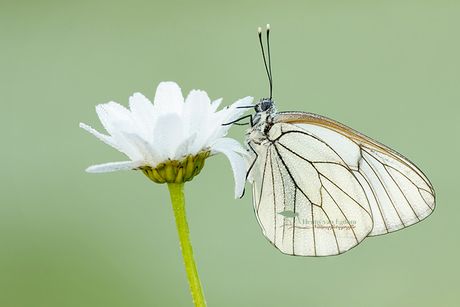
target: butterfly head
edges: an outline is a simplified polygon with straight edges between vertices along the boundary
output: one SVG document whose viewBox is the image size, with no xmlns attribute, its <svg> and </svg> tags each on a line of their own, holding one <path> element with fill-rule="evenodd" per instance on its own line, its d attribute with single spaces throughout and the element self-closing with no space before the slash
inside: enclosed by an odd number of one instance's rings
<svg viewBox="0 0 460 307">
<path fill-rule="evenodd" d="M 255 109 L 256 113 L 253 117 L 252 121 L 253 125 L 254 126 L 262 122 L 263 123 L 267 121 L 267 118 L 271 117 L 277 110 L 276 109 L 275 103 L 272 99 L 268 98 L 263 98 L 259 100 L 259 102 L 255 105 Z"/>
<path fill-rule="evenodd" d="M 259 100 L 259 101 L 255 106 L 255 111 L 258 113 L 262 112 L 273 113 L 273 111 L 271 111 L 275 109 L 275 106 L 274 101 L 269 98 L 263 98 Z"/>
</svg>

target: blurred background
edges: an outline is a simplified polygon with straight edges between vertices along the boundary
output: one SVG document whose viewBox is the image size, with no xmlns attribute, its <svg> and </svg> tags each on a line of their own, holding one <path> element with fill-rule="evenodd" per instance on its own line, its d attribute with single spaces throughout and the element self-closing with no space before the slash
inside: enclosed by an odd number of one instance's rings
<svg viewBox="0 0 460 307">
<path fill-rule="evenodd" d="M 253 213 L 250 183 L 244 198 L 234 200 L 234 182 L 229 162 L 223 154 L 208 159 L 202 173 L 186 186 L 187 211 L 195 255 L 208 306 L 310 306 L 327 305 L 360 306 L 459 305 L 459 220 L 458 173 L 460 90 L 460 5 L 458 1 L 128 1 L 0 1 L 0 125 L 2 166 L 0 188 L 0 306 L 193 306 L 182 260 L 167 185 L 155 185 L 140 172 L 84 173 L 86 166 L 125 159 L 126 157 L 77 126 L 81 121 L 105 133 L 94 110 L 95 105 L 113 100 L 127 106 L 129 96 L 139 91 L 152 100 L 159 81 L 177 81 L 186 96 L 191 89 L 204 89 L 213 100 L 224 97 L 223 106 L 249 95 L 259 99 L 268 95 L 268 84 L 257 39 L 257 27 L 270 23 L 274 96 L 279 110 L 315 112 L 339 121 L 386 144 L 410 158 L 429 177 L 437 192 L 437 209 L 431 217 L 417 225 L 392 234 L 366 239 L 356 248 L 340 256 L 321 258 L 290 257 L 279 253 L 263 236 Z M 245 127 L 232 126 L 229 136 L 243 142 Z"/>
</svg>

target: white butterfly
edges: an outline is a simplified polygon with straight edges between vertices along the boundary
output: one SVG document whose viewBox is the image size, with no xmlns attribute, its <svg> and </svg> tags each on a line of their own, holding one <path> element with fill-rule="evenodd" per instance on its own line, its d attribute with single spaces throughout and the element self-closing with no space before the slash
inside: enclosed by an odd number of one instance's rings
<svg viewBox="0 0 460 307">
<path fill-rule="evenodd" d="M 263 98 L 255 105 L 256 114 L 251 117 L 251 126 L 246 133 L 246 143 L 252 156 L 251 166 L 248 171 L 248 179 L 253 185 L 254 210 L 265 237 L 284 254 L 306 256 L 325 256 L 341 254 L 356 246 L 365 238 L 395 231 L 419 222 L 431 214 L 435 207 L 435 192 L 427 177 L 409 160 L 386 146 L 338 122 L 316 114 L 301 112 L 276 112 L 274 101 L 269 98 Z M 271 86 L 271 75 L 267 70 Z"/>
</svg>

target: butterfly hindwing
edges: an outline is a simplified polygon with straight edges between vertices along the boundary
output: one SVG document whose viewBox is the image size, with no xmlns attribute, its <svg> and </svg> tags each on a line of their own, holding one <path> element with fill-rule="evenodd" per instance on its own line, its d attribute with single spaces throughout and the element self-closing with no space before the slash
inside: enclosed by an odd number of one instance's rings
<svg viewBox="0 0 460 307">
<path fill-rule="evenodd" d="M 362 188 L 352 171 L 343 160 L 333 149 L 321 140 L 295 125 L 279 123 L 271 127 L 268 140 L 263 144 L 252 143 L 251 147 L 257 152 L 253 176 L 254 209 L 265 236 L 281 251 L 287 254 L 307 256 L 323 256 L 339 254 L 346 251 L 360 243 L 372 229 L 372 220 L 369 204 Z"/>
</svg>

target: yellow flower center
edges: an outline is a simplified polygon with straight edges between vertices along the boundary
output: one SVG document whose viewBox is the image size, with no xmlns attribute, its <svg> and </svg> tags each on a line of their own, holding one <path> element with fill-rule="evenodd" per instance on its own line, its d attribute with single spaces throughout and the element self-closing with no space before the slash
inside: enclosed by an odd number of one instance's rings
<svg viewBox="0 0 460 307">
<path fill-rule="evenodd" d="M 204 162 L 206 158 L 210 156 L 210 150 L 199 152 L 196 156 L 189 155 L 182 161 L 167 160 L 167 161 L 160 164 L 153 168 L 149 166 L 145 166 L 140 168 L 145 175 L 150 179 L 156 183 L 181 183 L 192 180 L 196 175 L 198 175 L 204 166 Z"/>
</svg>

